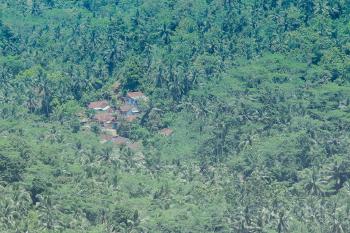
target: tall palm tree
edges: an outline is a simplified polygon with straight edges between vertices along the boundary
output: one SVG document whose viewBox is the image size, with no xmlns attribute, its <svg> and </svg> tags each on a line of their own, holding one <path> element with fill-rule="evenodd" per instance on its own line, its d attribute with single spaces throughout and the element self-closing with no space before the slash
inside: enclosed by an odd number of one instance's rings
<svg viewBox="0 0 350 233">
<path fill-rule="evenodd" d="M 170 38 L 172 34 L 172 31 L 168 28 L 166 24 L 164 23 L 162 27 L 159 31 L 159 34 L 163 41 L 165 45 L 168 45 L 169 44 L 171 40 Z"/>
<path fill-rule="evenodd" d="M 41 225 L 45 228 L 49 230 L 53 230 L 57 229 L 61 227 L 61 224 L 59 220 L 58 211 L 58 206 L 54 204 L 51 197 L 49 196 L 43 196 L 39 194 L 37 196 L 39 200 L 39 202 L 37 202 L 37 207 L 39 211 L 39 216 Z"/>
<path fill-rule="evenodd" d="M 9 198 L 4 198 L 0 203 L 0 209 L 3 211 L 0 211 L 0 223 L 2 223 L 9 229 L 13 229 L 16 225 L 16 217 L 17 219 L 20 215 L 16 210 L 15 205 L 13 200 Z"/>
<path fill-rule="evenodd" d="M 350 179 L 350 163 L 347 161 L 341 161 L 339 162 L 337 161 L 331 165 L 327 170 L 328 170 L 328 176 L 326 177 L 327 181 L 331 182 L 331 183 L 333 187 L 329 187 L 333 189 L 334 189 L 335 194 L 336 193 L 343 187 L 345 182 Z"/>
<path fill-rule="evenodd" d="M 324 182 L 321 178 L 319 172 L 319 171 L 314 168 L 310 171 L 309 169 L 305 170 L 307 174 L 303 175 L 304 181 L 304 189 L 306 192 L 307 193 L 312 195 L 321 196 L 325 194 L 324 189 Z"/>
<path fill-rule="evenodd" d="M 279 233 L 283 233 L 287 232 L 289 227 L 288 223 L 288 219 L 284 211 L 281 211 L 279 214 L 277 228 L 277 232 Z"/>
</svg>

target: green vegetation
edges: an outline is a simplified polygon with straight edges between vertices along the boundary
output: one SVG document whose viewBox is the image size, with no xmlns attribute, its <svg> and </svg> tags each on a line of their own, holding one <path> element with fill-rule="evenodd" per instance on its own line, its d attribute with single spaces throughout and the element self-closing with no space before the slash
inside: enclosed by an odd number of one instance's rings
<svg viewBox="0 0 350 233">
<path fill-rule="evenodd" d="M 350 233 L 350 3 L 345 0 L 112 0 L 0 0 L 0 232 L 9 233 L 30 232 L 98 233 L 107 232 L 192 233 L 196 232 L 273 233 Z M 100 143 L 104 128 L 97 123 L 87 126 L 81 123 L 83 117 L 92 119 L 95 112 L 86 108 L 91 101 L 108 100 L 114 110 L 119 108 L 128 91 L 142 91 L 149 99 L 139 107 L 142 115 L 131 122 L 119 121 L 116 133 L 142 146 L 134 150 L 134 144 Z M 173 129 L 173 134 L 165 136 L 158 133 L 165 128 Z M 118 97 L 114 89 L 116 81 L 121 84 Z"/>
</svg>

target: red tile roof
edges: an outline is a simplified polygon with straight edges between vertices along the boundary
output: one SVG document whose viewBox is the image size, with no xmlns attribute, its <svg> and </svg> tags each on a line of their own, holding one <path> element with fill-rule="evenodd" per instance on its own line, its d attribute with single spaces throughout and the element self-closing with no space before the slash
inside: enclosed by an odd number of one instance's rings
<svg viewBox="0 0 350 233">
<path fill-rule="evenodd" d="M 128 97 L 132 99 L 139 99 L 146 98 L 146 96 L 141 92 L 129 92 L 127 93 L 127 97 Z"/>
<path fill-rule="evenodd" d="M 136 120 L 137 119 L 137 115 L 131 115 L 129 116 L 128 116 L 124 119 L 128 122 L 132 122 Z"/>
<path fill-rule="evenodd" d="M 100 101 L 91 102 L 88 106 L 88 108 L 93 109 L 102 109 L 108 107 L 109 105 L 108 101 L 104 100 Z"/>
<path fill-rule="evenodd" d="M 120 111 L 123 112 L 127 112 L 133 109 L 134 107 L 131 105 L 126 104 L 121 106 L 120 107 Z"/>
<path fill-rule="evenodd" d="M 169 128 L 165 128 L 161 130 L 160 129 L 159 133 L 164 136 L 170 136 L 173 132 L 173 130 Z"/>
<path fill-rule="evenodd" d="M 102 112 L 103 113 L 99 113 L 94 116 L 94 119 L 101 123 L 106 123 L 115 121 L 116 119 L 112 113 Z"/>
</svg>

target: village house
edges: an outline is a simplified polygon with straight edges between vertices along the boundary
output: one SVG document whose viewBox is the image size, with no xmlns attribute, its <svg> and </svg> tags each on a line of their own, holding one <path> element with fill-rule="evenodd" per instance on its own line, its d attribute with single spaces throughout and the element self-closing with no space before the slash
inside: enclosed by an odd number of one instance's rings
<svg viewBox="0 0 350 233">
<path fill-rule="evenodd" d="M 125 99 L 125 102 L 129 104 L 134 106 L 138 106 L 139 105 L 141 101 L 146 101 L 147 99 L 147 97 L 141 92 L 128 92 Z"/>
<path fill-rule="evenodd" d="M 101 131 L 102 134 L 114 137 L 115 136 L 117 136 L 117 132 L 115 128 L 116 118 L 113 114 L 114 113 L 104 112 L 99 112 L 94 116 L 94 120 L 102 126 Z"/>
<path fill-rule="evenodd" d="M 105 111 L 109 109 L 110 109 L 110 105 L 109 105 L 108 101 L 104 100 L 100 101 L 97 101 L 89 103 L 88 108 L 91 109 L 98 111 Z"/>
<path fill-rule="evenodd" d="M 133 121 L 137 120 L 138 116 L 136 115 L 132 115 L 125 117 L 125 121 L 130 123 L 131 122 L 135 122 Z"/>
<path fill-rule="evenodd" d="M 120 109 L 120 114 L 125 117 L 127 117 L 138 114 L 139 113 L 140 113 L 139 109 L 136 107 L 132 105 L 127 104 L 123 104 L 125 105 L 120 106 L 119 111 Z"/>
<path fill-rule="evenodd" d="M 114 113 L 103 112 L 99 112 L 101 113 L 97 113 L 94 117 L 94 120 L 102 125 L 106 125 L 106 126 L 114 123 L 116 119 L 116 117 L 112 114 Z"/>
</svg>

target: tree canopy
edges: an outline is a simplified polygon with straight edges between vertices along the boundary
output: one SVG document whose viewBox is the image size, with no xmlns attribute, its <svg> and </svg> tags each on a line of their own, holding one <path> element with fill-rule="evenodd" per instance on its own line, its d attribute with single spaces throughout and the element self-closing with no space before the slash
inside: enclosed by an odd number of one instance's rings
<svg viewBox="0 0 350 233">
<path fill-rule="evenodd" d="M 0 232 L 97 232 L 158 232 L 317 233 L 350 233 L 350 36 L 350 3 L 346 0 L 159 0 L 0 0 Z M 114 127 L 96 118 L 96 109 L 88 107 L 91 102 L 108 101 L 107 118 L 116 109 L 125 109 L 125 115 L 112 115 L 118 119 Z M 134 100 L 138 109 L 131 108 L 126 95 L 131 92 L 145 94 L 145 101 Z"/>
</svg>

